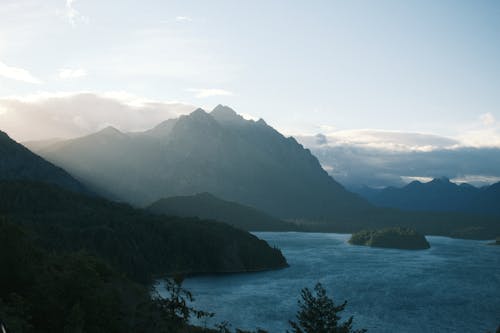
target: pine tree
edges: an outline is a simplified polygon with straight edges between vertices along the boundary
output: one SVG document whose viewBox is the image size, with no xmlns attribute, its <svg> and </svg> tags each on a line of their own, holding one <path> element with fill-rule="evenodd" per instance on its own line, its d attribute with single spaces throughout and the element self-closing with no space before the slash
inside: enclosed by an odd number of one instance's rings
<svg viewBox="0 0 500 333">
<path fill-rule="evenodd" d="M 320 282 L 314 288 L 314 294 L 310 289 L 306 288 L 302 289 L 301 294 L 302 299 L 298 301 L 299 309 L 296 316 L 298 322 L 291 321 L 289 322 L 292 328 L 292 333 L 362 333 L 367 331 L 365 329 L 357 330 L 352 330 L 353 317 L 351 317 L 344 322 L 340 323 L 341 318 L 339 313 L 343 311 L 347 304 L 347 300 L 338 306 L 327 296 L 326 291 Z"/>
</svg>

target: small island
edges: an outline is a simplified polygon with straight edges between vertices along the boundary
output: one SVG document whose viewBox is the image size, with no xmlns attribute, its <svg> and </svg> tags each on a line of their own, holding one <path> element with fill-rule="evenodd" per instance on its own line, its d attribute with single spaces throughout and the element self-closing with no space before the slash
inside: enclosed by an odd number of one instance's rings
<svg viewBox="0 0 500 333">
<path fill-rule="evenodd" d="M 500 236 L 496 238 L 496 240 L 490 243 L 487 244 L 490 245 L 500 245 Z"/>
<path fill-rule="evenodd" d="M 426 249 L 430 248 L 430 245 L 424 235 L 420 234 L 416 230 L 411 228 L 394 227 L 392 228 L 386 228 L 378 230 L 363 230 L 352 234 L 349 243 L 355 245 L 361 245 L 373 247 L 388 248 L 413 250 Z"/>
</svg>

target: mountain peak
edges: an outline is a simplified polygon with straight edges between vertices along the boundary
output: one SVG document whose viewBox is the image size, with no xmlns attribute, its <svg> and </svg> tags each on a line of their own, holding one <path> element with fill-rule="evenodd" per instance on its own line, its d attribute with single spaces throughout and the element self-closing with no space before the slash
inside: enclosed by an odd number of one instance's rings
<svg viewBox="0 0 500 333">
<path fill-rule="evenodd" d="M 222 123 L 241 124 L 246 123 L 246 120 L 232 109 L 230 107 L 219 104 L 211 111 L 210 115 L 219 122 Z"/>
<path fill-rule="evenodd" d="M 263 118 L 259 118 L 257 122 L 256 123 L 260 125 L 266 125 L 267 127 L 267 124 L 264 120 Z"/>
<path fill-rule="evenodd" d="M 110 125 L 104 128 L 98 132 L 99 134 L 110 135 L 120 135 L 120 136 L 124 135 L 123 133 L 116 128 Z"/>
<path fill-rule="evenodd" d="M 224 113 L 228 114 L 237 115 L 237 113 L 231 108 L 227 106 L 220 104 L 219 104 L 210 112 L 213 113 Z"/>
<path fill-rule="evenodd" d="M 190 115 L 195 115 L 193 116 L 202 115 L 204 116 L 208 114 L 206 111 L 201 108 L 197 108 L 197 109 L 190 113 Z"/>
<path fill-rule="evenodd" d="M 438 177 L 433 179 L 431 182 L 431 183 L 436 184 L 440 183 L 441 184 L 447 184 L 451 183 L 450 179 L 448 177 L 444 176 L 440 177 Z"/>
</svg>

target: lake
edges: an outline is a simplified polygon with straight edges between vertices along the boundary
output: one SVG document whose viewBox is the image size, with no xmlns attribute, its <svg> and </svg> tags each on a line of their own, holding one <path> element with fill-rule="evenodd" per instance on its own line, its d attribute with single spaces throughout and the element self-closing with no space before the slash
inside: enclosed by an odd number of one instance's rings
<svg viewBox="0 0 500 333">
<path fill-rule="evenodd" d="M 291 267 L 285 269 L 258 273 L 192 277 L 186 280 L 184 286 L 192 292 L 195 298 L 194 306 L 199 309 L 215 312 L 216 317 L 207 322 L 208 327 L 218 322 L 227 321 L 235 328 L 253 330 L 259 327 L 270 332 L 285 332 L 288 327 L 288 320 L 294 318 L 301 287 L 313 287 L 319 280 L 327 290 L 329 296 L 338 304 L 344 300 L 349 301 L 342 317 L 354 316 L 355 328 L 366 328 L 371 332 L 493 332 L 500 323 L 500 246 L 486 246 L 487 242 L 427 236 L 432 249 L 415 251 L 373 248 L 349 245 L 347 241 L 350 235 L 341 234 L 280 232 L 254 233 L 271 245 L 281 248 Z"/>
</svg>

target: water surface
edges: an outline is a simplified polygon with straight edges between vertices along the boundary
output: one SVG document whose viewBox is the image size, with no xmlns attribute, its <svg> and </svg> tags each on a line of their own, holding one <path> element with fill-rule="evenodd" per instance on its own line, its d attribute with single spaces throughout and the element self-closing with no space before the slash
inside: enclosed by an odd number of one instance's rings
<svg viewBox="0 0 500 333">
<path fill-rule="evenodd" d="M 276 233 L 266 232 L 255 235 L 282 249 L 290 265 L 287 269 L 259 273 L 193 277 L 185 280 L 185 287 L 194 293 L 195 307 L 217 313 L 215 318 L 207 323 L 208 327 L 220 321 L 229 321 L 233 328 L 254 329 L 258 327 L 274 332 L 284 332 L 289 328 L 287 320 L 294 318 L 297 308 L 297 301 L 301 288 L 313 286 L 319 280 L 337 304 L 346 299 L 348 303 L 344 316 L 353 315 L 355 326 L 366 328 L 371 332 L 479 332 L 494 331 L 500 323 L 500 246 L 487 246 L 485 241 L 460 240 L 441 237 L 427 237 L 432 249 L 415 251 L 373 248 L 350 245 L 346 242 L 350 235 L 306 233 Z"/>
</svg>

